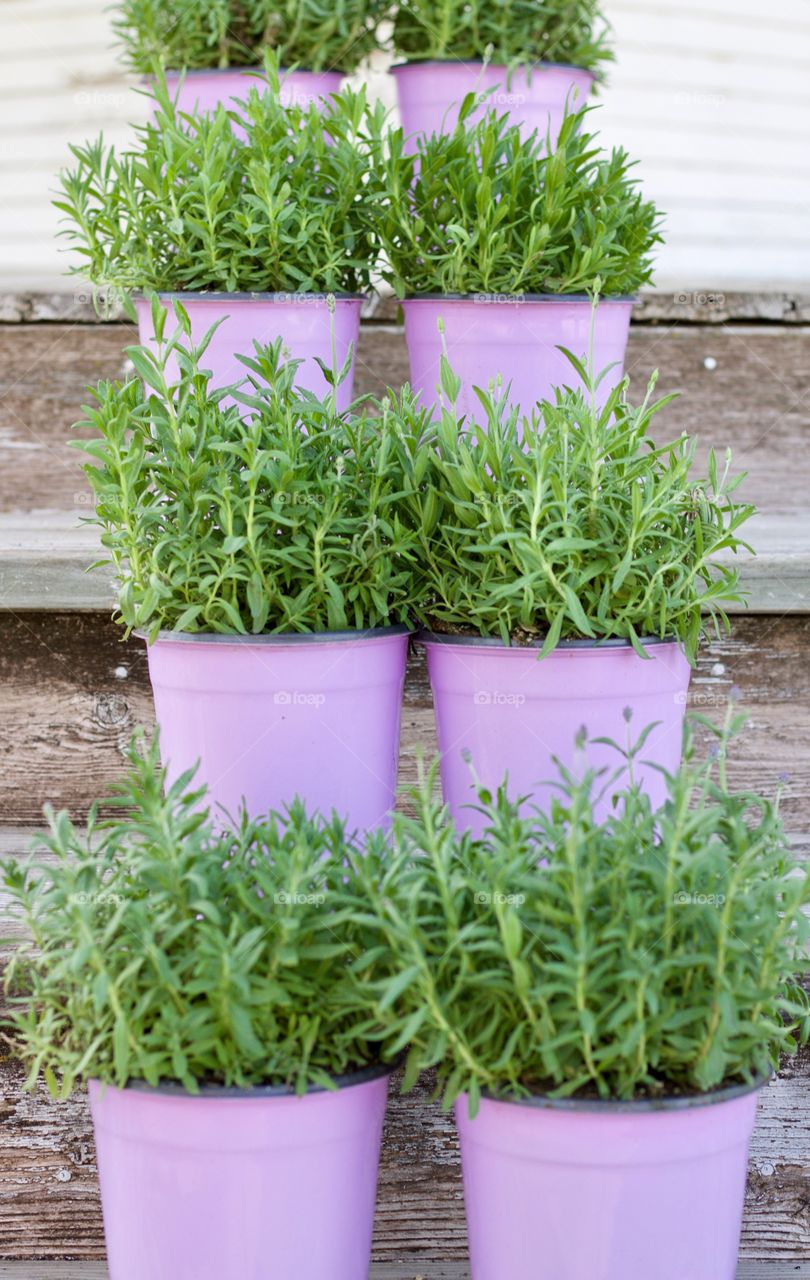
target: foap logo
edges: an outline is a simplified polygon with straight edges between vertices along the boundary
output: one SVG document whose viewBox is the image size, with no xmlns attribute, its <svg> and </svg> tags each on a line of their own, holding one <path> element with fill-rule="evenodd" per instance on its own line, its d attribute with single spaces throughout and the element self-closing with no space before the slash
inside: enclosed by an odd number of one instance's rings
<svg viewBox="0 0 810 1280">
<path fill-rule="evenodd" d="M 296 891 L 291 892 L 280 892 L 274 895 L 273 900 L 275 905 L 284 906 L 324 906 L 326 899 L 325 893 L 315 893 L 307 894 Z"/>
<path fill-rule="evenodd" d="M 496 293 L 476 293 L 472 295 L 473 304 L 482 305 L 503 305 L 518 306 L 523 304 L 525 300 L 525 295 L 521 293 L 512 294 Z"/>
<path fill-rule="evenodd" d="M 726 296 L 722 293 L 690 292 L 686 291 L 674 295 L 675 306 L 685 306 L 718 309 L 724 307 L 726 302 Z"/>
<path fill-rule="evenodd" d="M 479 706 L 510 707 L 518 708 L 524 705 L 526 700 L 525 695 L 517 693 L 513 693 L 496 690 L 477 690 L 473 696 L 474 705 Z"/>
<path fill-rule="evenodd" d="M 319 305 L 325 302 L 329 295 L 322 292 L 291 292 L 287 293 L 283 292 L 276 294 L 276 299 L 280 302 L 287 303 Z"/>
<path fill-rule="evenodd" d="M 683 694 L 682 701 L 688 704 L 691 709 L 701 709 L 724 708 L 730 700 L 726 693 L 709 688 L 691 688 L 687 697 Z"/>
<path fill-rule="evenodd" d="M 488 108 L 497 107 L 518 107 L 524 105 L 526 101 L 526 95 L 519 92 L 512 92 L 501 89 L 496 91 L 482 92 L 477 95 L 477 104 Z"/>
<path fill-rule="evenodd" d="M 474 900 L 477 905 L 482 905 L 511 906 L 518 907 L 524 905 L 526 900 L 525 895 L 519 893 L 513 894 L 500 891 L 494 892 L 476 892 L 474 896 Z"/>
<path fill-rule="evenodd" d="M 676 892 L 673 897 L 673 903 L 677 906 L 708 906 L 716 908 L 721 908 L 725 904 L 726 898 L 724 894 L 705 894 L 681 892 Z"/>
<path fill-rule="evenodd" d="M 320 708 L 325 702 L 327 697 L 323 694 L 296 690 L 281 690 L 274 693 L 273 700 L 275 705 L 288 707 L 297 706 Z"/>
</svg>

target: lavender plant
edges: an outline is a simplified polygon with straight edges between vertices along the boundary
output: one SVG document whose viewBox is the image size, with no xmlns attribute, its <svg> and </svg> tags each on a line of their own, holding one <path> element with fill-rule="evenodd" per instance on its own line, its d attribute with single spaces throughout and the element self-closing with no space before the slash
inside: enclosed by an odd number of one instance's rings
<svg viewBox="0 0 810 1280">
<path fill-rule="evenodd" d="M 215 391 L 204 361 L 206 341 L 194 348 L 187 313 L 175 303 L 176 331 L 168 336 L 168 315 L 155 300 L 152 319 L 160 346 L 156 354 L 138 346 L 128 350 L 138 376 L 124 383 L 101 382 L 81 424 L 92 436 L 76 443 L 91 459 L 85 470 L 97 500 L 90 521 L 99 527 L 117 576 L 120 621 L 153 637 L 161 630 L 255 633 L 357 629 L 408 622 L 422 582 L 418 533 L 405 515 L 403 494 L 414 491 L 427 460 L 418 414 L 413 421 L 386 405 L 376 418 L 364 410 L 339 416 L 328 387 L 347 372 L 326 370 L 325 395 L 320 399 L 295 387 L 296 362 L 284 362 L 280 341 L 241 358 L 247 374 L 241 384 Z M 167 371 L 175 358 L 180 366 L 176 379 Z"/>
<path fill-rule="evenodd" d="M 695 473 L 696 440 L 685 435 L 661 444 L 652 439 L 651 424 L 673 397 L 653 400 L 654 378 L 640 407 L 629 404 L 626 381 L 615 389 L 600 410 L 595 401 L 596 382 L 582 363 L 569 353 L 573 371 L 586 390 L 564 389 L 522 421 L 503 390 L 479 391 L 482 410 L 479 423 L 462 418 L 453 407 L 460 386 L 444 357 L 441 372 L 445 400 L 422 486 L 410 494 L 412 524 L 419 530 L 425 590 L 416 603 L 418 621 L 433 631 L 499 637 L 505 644 L 541 641 L 544 656 L 562 640 L 622 638 L 640 651 L 643 637 L 678 637 L 693 662 L 705 628 L 728 629 L 725 605 L 742 600 L 736 566 L 719 555 L 748 547 L 738 534 L 755 509 L 734 496 L 744 474 L 732 474 L 730 454 L 721 470 L 711 452 L 707 475 Z M 425 431 L 417 410 L 408 404 L 413 432 Z"/>
<path fill-rule="evenodd" d="M 153 88 L 156 117 L 136 130 L 136 142 L 120 153 L 99 140 L 71 148 L 76 166 L 61 173 L 62 198 L 54 202 L 68 223 L 62 233 L 79 257 L 71 272 L 87 276 L 96 285 L 126 291 L 356 292 L 367 288 L 379 252 L 376 205 L 384 196 L 384 177 L 370 161 L 378 150 L 383 108 L 369 109 L 363 92 L 334 95 L 327 106 L 282 105 L 277 72 L 269 65 L 267 87 L 248 92 L 241 131 L 234 130 L 232 116 L 222 105 L 215 112 L 180 113 L 162 81 Z"/>
<path fill-rule="evenodd" d="M 556 148 L 550 152 L 537 134 L 524 138 L 508 117 L 491 110 L 472 123 L 468 122 L 476 98 L 471 93 L 463 106 L 454 131 L 418 138 L 415 154 L 405 154 L 402 130 L 388 132 L 386 146 L 379 142 L 376 166 L 383 175 L 389 198 L 379 206 L 379 233 L 387 261 L 386 275 L 398 295 L 443 294 L 553 294 L 596 293 L 614 296 L 633 294 L 652 278 L 652 250 L 660 240 L 658 211 L 641 193 L 624 150 L 600 153 L 595 137 L 586 131 L 586 110 L 565 117 Z"/>
<path fill-rule="evenodd" d="M 203 69 L 261 65 L 266 50 L 273 51 L 285 67 L 299 66 L 306 70 L 352 72 L 378 45 L 378 27 L 387 7 L 381 0 L 341 0 L 336 4 L 320 0 L 178 0 L 120 0 L 113 23 L 128 67 L 147 74 L 159 66 L 171 69 Z"/>
<path fill-rule="evenodd" d="M 26 926 L 28 939 L 15 953 L 5 979 L 11 998 L 10 1039 L 28 1067 L 30 1088 L 41 1074 L 54 1096 L 66 1097 L 78 1083 L 92 1077 L 121 1087 L 135 1079 L 152 1085 L 175 1081 L 195 1093 L 201 1085 L 284 1085 L 300 1093 L 312 1086 L 333 1087 L 334 1077 L 375 1062 L 376 1049 L 356 1033 L 357 1021 L 340 994 L 344 971 L 356 953 L 357 928 L 343 904 L 344 865 L 352 843 L 340 822 L 310 819 L 297 801 L 285 813 L 251 821 L 244 817 L 225 832 L 210 822 L 189 773 L 169 785 L 158 763 L 157 743 L 145 751 L 137 738 L 128 749 L 128 772 L 108 802 L 126 812 L 103 821 L 94 807 L 85 830 L 77 831 L 65 813 L 48 812 L 50 830 L 28 862 L 8 861 L 1 872 L 14 912 Z"/>
<path fill-rule="evenodd" d="M 613 56 L 607 41 L 607 23 L 598 0 L 495 0 L 398 0 L 394 19 L 394 44 L 397 52 L 410 60 L 487 60 L 497 64 L 557 63 L 597 70 Z"/>
<path fill-rule="evenodd" d="M 754 1083 L 810 1034 L 810 1003 L 797 978 L 808 971 L 810 875 L 791 853 L 775 800 L 729 788 L 725 767 L 728 744 L 744 718 L 735 712 L 720 735 L 717 757 L 699 765 L 688 742 L 683 770 L 668 779 L 669 799 L 655 812 L 644 792 L 625 783 L 613 813 L 601 826 L 594 818 L 594 803 L 612 777 L 562 771 L 551 812 L 525 816 L 503 786 L 493 795 L 479 793 L 488 828 L 480 838 L 456 831 L 434 795 L 432 775 L 414 794 L 415 814 L 396 816 L 391 844 L 354 861 L 345 898 L 365 936 L 365 949 L 352 963 L 355 1010 L 368 1013 L 362 1029 L 392 1056 L 408 1050 L 405 1091 L 425 1068 L 436 1067 L 446 1107 L 466 1092 L 473 1115 L 483 1092 L 515 1100 L 539 1092 L 555 1097 L 646 1098 L 707 1092 L 736 1082 Z"/>
</svg>

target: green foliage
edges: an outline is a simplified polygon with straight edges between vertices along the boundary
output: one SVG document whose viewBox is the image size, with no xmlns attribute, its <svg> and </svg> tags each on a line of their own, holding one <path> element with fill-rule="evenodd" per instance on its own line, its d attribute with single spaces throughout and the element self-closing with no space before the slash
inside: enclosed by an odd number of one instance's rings
<svg viewBox="0 0 810 1280">
<path fill-rule="evenodd" d="M 642 198 L 624 150 L 603 155 L 584 128 L 586 109 L 565 118 L 556 150 L 550 153 L 537 133 L 522 141 L 519 129 L 493 110 L 469 125 L 466 118 L 475 103 L 469 94 L 454 132 L 418 139 L 416 155 L 403 154 L 403 131 L 391 131 L 377 162 L 391 197 L 379 210 L 380 234 L 389 265 L 387 277 L 400 296 L 436 293 L 559 294 L 594 292 L 614 296 L 632 294 L 651 279 L 651 251 L 660 238 L 656 206 Z"/>
<path fill-rule="evenodd" d="M 627 380 L 613 391 L 600 412 L 592 391 L 559 390 L 556 403 L 542 403 L 529 419 L 520 420 L 505 398 L 480 391 L 483 429 L 443 408 L 424 486 L 411 496 L 413 524 L 421 530 L 426 591 L 419 606 L 419 621 L 435 631 L 481 634 L 523 644 L 542 636 L 544 655 L 566 638 L 624 638 L 638 646 L 640 637 L 679 637 L 693 661 L 708 616 L 716 628 L 729 624 L 722 605 L 739 600 L 738 571 L 717 553 L 747 546 L 736 535 L 754 508 L 732 497 L 744 474 L 729 477 L 730 455 L 721 474 L 712 453 L 706 478 L 692 475 L 697 441 L 685 435 L 663 445 L 650 439 L 650 421 L 673 397 L 652 403 L 653 378 L 644 403 L 636 409 L 626 402 Z M 458 385 L 444 357 L 441 381 L 451 403 Z M 590 386 L 587 370 L 569 353 L 575 371 Z"/>
<path fill-rule="evenodd" d="M 395 14 L 394 41 L 396 50 L 411 60 L 442 59 L 485 59 L 495 64 L 546 62 L 595 69 L 613 56 L 606 44 L 607 24 L 597 0 L 400 0 Z"/>
<path fill-rule="evenodd" d="M 232 129 L 232 113 L 221 106 L 213 113 L 179 113 L 162 82 L 154 88 L 155 119 L 137 129 L 136 143 L 120 153 L 99 140 L 71 148 L 77 164 L 60 175 L 64 198 L 54 202 L 69 224 L 63 232 L 83 261 L 72 272 L 87 275 L 94 284 L 126 290 L 185 291 L 273 291 L 355 292 L 366 288 L 378 253 L 374 206 L 382 197 L 382 178 L 371 166 L 372 137 L 379 135 L 383 108 L 368 109 L 364 92 L 335 95 L 327 106 L 281 105 L 277 73 L 269 66 L 267 91 L 250 90 L 246 103 L 245 137 Z"/>
<path fill-rule="evenodd" d="M 203 364 L 207 339 L 194 350 L 186 311 L 176 303 L 177 330 L 170 338 L 165 335 L 166 314 L 155 301 L 152 316 L 161 345 L 155 355 L 140 346 L 128 350 L 138 376 L 126 383 L 100 383 L 82 426 L 94 430 L 95 438 L 77 443 L 93 460 L 84 468 L 97 498 L 91 522 L 100 526 L 118 577 L 120 618 L 128 628 L 143 628 L 153 637 L 160 629 L 233 633 L 307 632 L 388 625 L 408 622 L 419 580 L 418 533 L 400 518 L 401 490 L 417 486 L 414 468 L 426 463 L 408 420 L 386 405 L 378 419 L 363 412 L 337 415 L 332 392 L 323 401 L 294 387 L 297 363 L 283 361 L 280 342 L 257 350 L 253 358 L 240 357 L 250 375 L 239 389 L 214 390 Z M 169 378 L 166 368 L 174 357 L 181 366 L 176 382 Z"/>
<path fill-rule="evenodd" d="M 29 1086 L 41 1072 L 52 1091 L 66 1097 L 77 1082 L 91 1077 L 121 1086 L 132 1080 L 180 1082 L 191 1091 L 206 1083 L 240 1086 L 281 1083 L 300 1091 L 367 1064 L 375 1053 L 360 1036 L 339 992 L 346 965 L 356 953 L 356 925 L 341 904 L 348 839 L 340 822 L 309 819 L 297 800 L 284 816 L 241 822 L 223 834 L 210 820 L 187 774 L 162 793 L 166 776 L 158 768 L 157 745 L 142 755 L 137 738 L 128 749 L 129 771 L 112 800 L 130 815 L 102 822 L 94 808 L 85 833 L 76 831 L 65 813 L 49 814 L 50 834 L 39 841 L 51 860 L 7 861 L 1 875 L 15 909 L 30 931 L 30 941 L 17 951 L 8 974 L 15 1039 L 29 1068 Z"/>
<path fill-rule="evenodd" d="M 614 782 L 606 776 L 562 774 L 551 813 L 524 817 L 502 787 L 494 799 L 482 792 L 488 827 L 480 839 L 456 833 L 426 784 L 416 795 L 416 817 L 396 815 L 391 848 L 356 860 L 346 901 L 369 900 L 362 918 L 367 948 L 352 964 L 357 1012 L 367 1009 L 366 1034 L 380 1038 L 391 1055 L 410 1047 L 404 1088 L 408 1089 L 422 1069 L 437 1066 L 446 1106 L 466 1091 L 474 1114 L 482 1090 L 513 1098 L 539 1093 L 620 1098 L 702 1092 L 762 1075 L 810 1032 L 810 1007 L 794 976 L 808 970 L 808 921 L 801 911 L 810 901 L 810 877 L 791 856 L 776 804 L 754 794 L 729 792 L 724 773 L 728 733 L 723 733 L 715 759 L 699 767 L 688 747 L 684 769 L 669 781 L 669 798 L 657 813 L 633 785 L 620 792 L 613 815 L 600 827 L 593 818 L 593 801 Z"/>
<path fill-rule="evenodd" d="M 257 0 L 120 0 L 114 25 L 128 67 L 145 74 L 157 67 L 201 69 L 260 65 L 267 50 L 275 51 L 283 67 L 299 66 L 306 71 L 336 70 L 349 73 L 378 45 L 377 27 L 387 7 L 380 0 Z"/>
</svg>

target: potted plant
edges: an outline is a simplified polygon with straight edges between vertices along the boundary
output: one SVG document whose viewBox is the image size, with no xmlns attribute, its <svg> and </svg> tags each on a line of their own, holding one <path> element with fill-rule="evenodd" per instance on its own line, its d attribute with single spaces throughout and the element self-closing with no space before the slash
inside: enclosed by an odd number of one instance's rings
<svg viewBox="0 0 810 1280">
<path fill-rule="evenodd" d="M 61 175 L 63 198 L 55 202 L 68 223 L 63 233 L 79 256 L 71 272 L 87 275 L 95 286 L 135 294 L 141 342 L 153 341 L 149 293 L 184 301 L 197 343 L 218 320 L 222 321 L 206 351 L 216 386 L 226 385 L 241 373 L 236 353 L 251 351 L 254 339 L 266 344 L 280 337 L 293 358 L 300 360 L 300 384 L 319 391 L 323 384 L 317 362 L 333 363 L 333 343 L 339 367 L 356 346 L 362 301 L 377 254 L 375 203 L 382 191 L 382 177 L 370 170 L 371 132 L 378 130 L 379 110 L 368 111 L 363 93 L 336 95 L 326 108 L 283 106 L 277 81 L 260 94 L 252 88 L 244 105 L 244 138 L 234 133 L 228 111 L 179 113 L 164 84 L 155 87 L 156 117 L 136 130 L 136 142 L 121 153 L 99 141 L 72 148 L 76 164 Z M 341 409 L 351 401 L 352 373 L 337 392 Z"/>
<path fill-rule="evenodd" d="M 251 83 L 246 77 L 261 75 L 264 59 L 270 51 L 283 68 L 281 99 L 287 103 L 306 104 L 321 102 L 340 90 L 343 75 L 352 74 L 377 46 L 377 28 L 384 10 L 380 0 L 349 0 L 328 10 L 311 0 L 253 0 L 248 4 L 219 0 L 190 4 L 185 0 L 124 0 L 118 6 L 114 25 L 127 68 L 148 76 L 158 67 L 163 69 L 173 97 L 177 95 L 180 111 L 211 110 L 246 96 Z"/>
<path fill-rule="evenodd" d="M 650 726 L 636 774 L 657 804 L 664 794 L 660 767 L 672 772 L 679 762 L 690 671 L 706 627 L 729 628 L 724 606 L 740 599 L 737 570 L 717 553 L 749 548 L 738 535 L 754 508 L 734 497 L 742 475 L 730 476 L 730 454 L 721 472 L 712 453 L 706 477 L 694 471 L 696 441 L 684 435 L 662 444 L 651 437 L 651 422 L 673 397 L 652 401 L 653 380 L 642 406 L 628 404 L 625 384 L 613 390 L 600 410 L 591 392 L 562 391 L 521 423 L 515 409 L 482 393 L 482 429 L 447 408 L 441 414 L 422 487 L 411 492 L 412 522 L 422 541 L 423 591 L 416 603 L 435 706 L 444 794 L 455 819 L 480 830 L 481 816 L 471 808 L 477 780 L 492 790 L 507 774 L 516 794 L 548 803 L 556 758 L 572 766 L 575 737 L 583 724 L 589 731 L 588 759 L 595 768 L 613 754 L 603 740 L 624 740 L 628 724 Z M 442 383 L 451 406 L 459 387 L 445 360 Z"/>
<path fill-rule="evenodd" d="M 95 1133 L 109 1267 L 114 1280 L 164 1280 L 168 1275 L 206 1280 L 271 1273 L 303 1280 L 359 1280 L 367 1275 L 388 1070 L 380 1066 L 339 992 L 356 947 L 356 926 L 339 906 L 349 841 L 340 823 L 316 823 L 297 802 L 282 815 L 242 822 L 222 834 L 200 810 L 205 793 L 192 790 L 188 774 L 170 786 L 156 768 L 156 750 L 140 755 L 137 741 L 129 749 L 129 772 L 113 800 L 129 812 L 126 818 L 102 821 L 94 809 L 86 832 L 77 832 L 64 813 L 50 816 L 50 835 L 40 841 L 50 860 L 6 863 L 4 885 L 30 931 L 30 943 L 17 952 L 8 973 L 15 1038 L 33 1087 L 40 1074 L 59 1100 L 87 1081 Z"/>
<path fill-rule="evenodd" d="M 796 977 L 808 971 L 809 872 L 791 856 L 775 802 L 728 789 L 724 773 L 725 735 L 721 733 L 716 760 L 700 768 L 693 759 L 668 782 L 667 799 L 657 812 L 639 788 L 624 790 L 618 812 L 600 826 L 594 801 L 605 780 L 563 772 L 551 813 L 524 816 L 504 791 L 481 800 L 487 822 L 480 838 L 455 832 L 426 790 L 414 819 L 397 815 L 390 847 L 356 869 L 367 880 L 366 950 L 355 959 L 356 1003 L 369 1009 L 367 1030 L 391 1046 L 410 1044 L 404 1088 L 426 1067 L 437 1066 L 445 1107 L 454 1104 L 460 1139 L 472 1276 L 483 1280 L 735 1280 L 748 1148 L 759 1092 L 782 1052 L 792 1053 L 810 1029 L 810 1004 Z"/>
<path fill-rule="evenodd" d="M 395 52 L 405 60 L 393 68 L 404 132 L 410 146 L 417 137 L 453 130 L 460 106 L 470 94 L 479 108 L 494 107 L 501 114 L 506 112 L 525 137 L 536 131 L 544 142 L 548 137 L 553 147 L 566 111 L 584 106 L 604 62 L 612 58 L 606 39 L 607 25 L 598 0 L 518 0 L 508 5 L 495 5 L 484 0 L 440 0 L 438 6 L 425 0 L 402 0 L 396 11 L 393 38 Z"/>
<path fill-rule="evenodd" d="M 203 368 L 204 347 L 193 348 L 189 318 L 177 307 L 178 330 L 167 339 L 156 307 L 159 354 L 137 347 L 128 350 L 139 378 L 98 387 L 84 424 L 95 437 L 77 443 L 92 459 L 85 469 L 97 499 L 89 522 L 99 526 L 117 577 L 119 621 L 146 638 L 163 754 L 174 779 L 201 758 L 201 776 L 215 805 L 233 815 L 244 800 L 251 815 L 279 809 L 297 793 L 324 815 L 336 810 L 358 829 L 384 822 L 395 796 L 401 706 L 412 604 L 420 582 L 417 532 L 399 515 L 400 490 L 413 487 L 410 427 L 397 413 L 337 415 L 332 391 L 323 401 L 295 390 L 296 365 L 282 362 L 279 342 L 242 361 L 251 377 L 224 398 Z M 176 384 L 167 380 L 166 367 L 175 358 L 183 368 Z"/>
<path fill-rule="evenodd" d="M 612 366 L 597 391 L 603 398 L 621 378 L 632 307 L 632 295 L 651 278 L 651 251 L 659 239 L 656 207 L 642 198 L 623 150 L 601 156 L 592 136 L 579 129 L 583 112 L 566 117 L 555 152 L 547 154 L 536 136 L 522 140 L 518 128 L 492 111 L 467 127 L 468 102 L 453 133 L 419 139 L 415 156 L 405 154 L 402 130 L 390 132 L 378 166 L 385 174 L 390 199 L 378 209 L 380 234 L 388 263 L 386 276 L 402 300 L 412 384 L 427 404 L 436 404 L 440 357 L 444 347 L 463 385 L 459 403 L 463 413 L 477 413 L 478 405 L 473 389 L 499 377 L 512 388 L 512 399 L 526 412 L 576 375 L 559 349 L 562 345 L 598 371 Z"/>
</svg>

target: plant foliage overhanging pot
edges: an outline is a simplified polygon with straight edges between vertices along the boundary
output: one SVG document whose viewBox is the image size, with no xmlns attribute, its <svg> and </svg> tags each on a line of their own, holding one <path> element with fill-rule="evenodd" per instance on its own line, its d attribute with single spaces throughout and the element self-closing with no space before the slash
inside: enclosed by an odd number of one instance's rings
<svg viewBox="0 0 810 1280">
<path fill-rule="evenodd" d="M 729 625 L 723 607 L 740 599 L 737 570 L 715 556 L 744 546 L 737 533 L 754 509 L 732 496 L 741 478 L 719 473 L 713 454 L 707 478 L 692 476 L 696 442 L 684 436 L 666 445 L 653 445 L 649 425 L 668 400 L 629 405 L 624 386 L 613 391 L 603 409 L 596 408 L 589 392 L 565 392 L 521 422 L 509 404 L 483 396 L 482 427 L 461 421 L 451 408 L 442 414 L 428 468 L 427 496 L 417 494 L 414 520 L 421 532 L 426 583 L 419 611 L 437 722 L 445 798 L 456 821 L 480 831 L 482 817 L 471 808 L 478 783 L 493 792 L 508 774 L 510 788 L 533 803 L 551 804 L 556 758 L 570 768 L 582 761 L 607 766 L 612 752 L 600 738 L 628 747 L 646 731 L 632 768 L 657 802 L 664 795 L 661 768 L 673 773 L 679 761 L 690 668 L 709 617 L 717 629 Z M 458 383 L 445 360 L 442 376 L 451 405 Z M 609 788 L 596 812 L 602 816 L 613 803 Z M 584 725 L 589 743 L 586 753 L 577 746 Z"/>
<path fill-rule="evenodd" d="M 490 0 L 399 0 L 394 17 L 393 46 L 397 55 L 411 63 L 485 63 L 509 70 L 529 68 L 543 70 L 543 63 L 583 70 L 601 76 L 601 65 L 614 57 L 608 43 L 608 25 L 598 0 L 541 0 L 512 0 L 508 6 L 492 4 Z"/>
<path fill-rule="evenodd" d="M 472 1275 L 481 1280 L 734 1280 L 750 1133 L 759 1089 L 782 1052 L 794 1052 L 810 1031 L 807 996 L 798 982 L 808 970 L 810 876 L 791 853 L 775 799 L 728 789 L 729 741 L 747 722 L 740 710 L 730 710 L 713 758 L 699 766 L 689 741 L 685 767 L 668 778 L 665 803 L 656 810 L 638 787 L 624 788 L 616 812 L 600 825 L 593 804 L 602 784 L 594 772 L 558 774 L 558 799 L 550 812 L 521 815 L 516 791 L 480 796 L 486 817 L 480 838 L 452 830 L 433 794 L 433 775 L 413 794 L 414 816 L 397 815 L 388 848 L 376 849 L 356 870 L 369 898 L 365 946 L 351 970 L 359 991 L 381 1023 L 380 1040 L 392 1049 L 410 1041 L 404 1088 L 412 1087 L 422 1069 L 437 1067 L 445 1106 L 455 1103 L 460 1135 Z"/>
<path fill-rule="evenodd" d="M 125 808 L 127 816 L 77 832 L 64 813 L 52 818 L 47 875 L 40 860 L 5 864 L 3 878 L 30 931 L 12 998 L 21 1050 L 29 1054 L 31 1088 L 43 1067 L 47 1085 L 62 1098 L 87 1077 L 96 1139 L 109 1266 L 114 1280 L 217 1280 L 275 1275 L 307 1280 L 360 1280 L 368 1271 L 380 1141 L 390 1068 L 382 1067 L 360 1031 L 358 1015 L 342 1002 L 341 987 L 357 944 L 358 926 L 341 908 L 347 858 L 361 856 L 339 823 L 318 823 L 296 804 L 284 813 L 221 831 L 199 812 L 205 797 L 186 780 L 174 787 L 157 768 L 157 750 L 134 738 L 128 752 L 129 774 L 110 799 Z"/>
<path fill-rule="evenodd" d="M 216 4 L 185 0 L 120 0 L 113 24 L 127 68 L 147 75 L 157 67 L 205 71 L 258 68 L 268 57 L 283 66 L 299 68 L 307 72 L 349 74 L 378 46 L 378 27 L 387 7 L 379 0 L 343 0 L 339 6 L 325 6 L 318 0 L 250 0 L 249 5 L 237 0 L 217 0 Z"/>
<path fill-rule="evenodd" d="M 356 345 L 362 297 L 379 254 L 375 204 L 382 192 L 382 181 L 369 161 L 379 148 L 380 111 L 368 109 L 363 93 L 336 95 L 324 106 L 284 105 L 277 69 L 269 65 L 261 94 L 253 87 L 239 106 L 243 126 L 235 131 L 231 112 L 221 106 L 212 112 L 179 112 L 163 79 L 154 83 L 154 119 L 137 129 L 135 142 L 119 154 L 99 141 L 73 149 L 75 166 L 60 176 L 64 198 L 56 202 L 67 223 L 64 233 L 80 255 L 73 271 L 86 275 L 106 294 L 143 295 L 137 306 L 142 341 L 152 340 L 149 294 L 182 298 L 192 315 L 196 341 L 217 319 L 223 322 L 209 349 L 217 386 L 234 379 L 238 356 L 281 336 L 292 359 L 300 359 L 302 385 L 319 393 L 324 387 L 318 361 L 341 368 Z M 342 408 L 351 401 L 352 361 L 338 394 Z"/>
<path fill-rule="evenodd" d="M 555 150 L 548 155 L 537 136 L 522 140 L 519 129 L 492 111 L 470 124 L 468 101 L 453 132 L 419 139 L 415 155 L 407 154 L 401 133 L 390 134 L 380 159 L 391 198 L 379 213 L 380 236 L 388 264 L 386 277 L 403 301 L 412 385 L 427 405 L 437 405 L 441 354 L 445 353 L 461 380 L 460 409 L 471 414 L 479 411 L 474 390 L 500 378 L 504 391 L 511 383 L 513 400 L 527 413 L 564 383 L 581 386 L 580 377 L 557 348 L 565 348 L 592 370 L 607 372 L 594 392 L 600 403 L 621 378 L 633 296 L 651 278 L 652 250 L 659 239 L 659 216 L 652 202 L 643 200 L 624 151 L 601 154 L 583 128 L 584 110 L 566 117 Z"/>
<path fill-rule="evenodd" d="M 157 358 L 141 347 L 129 350 L 140 378 L 121 388 L 102 384 L 86 425 L 95 430 L 87 474 L 98 498 L 94 516 L 117 569 L 122 622 L 146 633 L 162 750 L 173 779 L 199 761 L 212 804 L 235 815 L 243 798 L 251 815 L 281 808 L 297 794 L 326 816 L 334 810 L 362 830 L 385 822 L 395 796 L 400 722 L 411 606 L 420 577 L 417 532 L 402 519 L 398 505 L 411 465 L 409 424 L 394 412 L 379 418 L 337 414 L 333 405 L 296 391 L 294 366 L 282 363 L 279 343 L 244 359 L 251 379 L 223 401 L 201 369 L 206 353 L 193 345 L 188 318 L 178 310 L 179 327 Z M 171 361 L 183 367 L 177 384 L 166 373 Z"/>
</svg>

